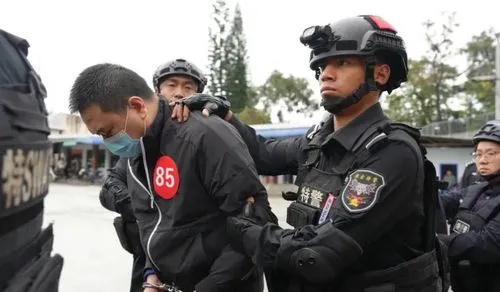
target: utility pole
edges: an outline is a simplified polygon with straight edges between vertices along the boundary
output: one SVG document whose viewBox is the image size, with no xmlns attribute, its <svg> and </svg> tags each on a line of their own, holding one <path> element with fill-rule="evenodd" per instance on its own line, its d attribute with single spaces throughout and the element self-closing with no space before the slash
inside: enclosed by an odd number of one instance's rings
<svg viewBox="0 0 500 292">
<path fill-rule="evenodd" d="M 495 65 L 495 73 L 494 75 L 484 76 L 476 76 L 471 78 L 472 80 L 479 81 L 493 81 L 495 84 L 495 118 L 496 120 L 500 120 L 500 32 L 499 32 L 495 34 L 495 35 L 497 43 L 496 42 Z"/>
<path fill-rule="evenodd" d="M 499 32 L 495 34 L 497 41 L 496 45 L 495 64 L 495 119 L 499 120 L 500 118 L 500 32 Z"/>
</svg>

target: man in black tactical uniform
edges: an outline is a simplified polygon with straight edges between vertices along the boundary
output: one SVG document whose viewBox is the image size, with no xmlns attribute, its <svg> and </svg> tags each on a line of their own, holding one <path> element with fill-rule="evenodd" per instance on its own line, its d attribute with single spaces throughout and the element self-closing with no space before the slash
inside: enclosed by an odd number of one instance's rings
<svg viewBox="0 0 500 292">
<path fill-rule="evenodd" d="M 0 292 L 58 292 L 59 279 L 64 261 L 60 255 L 51 256 L 53 237 L 52 224 L 42 230 L 43 216 L 43 199 L 48 194 L 49 180 L 49 171 L 52 149 L 48 136 L 50 132 L 44 100 L 47 92 L 40 78 L 27 59 L 29 45 L 27 41 L 0 29 L 0 167 L 1 171 L 0 190 Z"/>
<path fill-rule="evenodd" d="M 174 117 L 185 111 L 183 105 L 193 110 L 205 110 L 216 114 L 230 122 L 240 133 L 248 146 L 260 174 L 275 175 L 286 173 L 297 174 L 296 183 L 299 187 L 297 200 L 288 207 L 287 221 L 297 229 L 285 231 L 276 225 L 256 226 L 251 219 L 231 218 L 228 223 L 234 246 L 251 256 L 257 264 L 273 270 L 270 291 L 445 291 L 439 276 L 438 262 L 436 258 L 435 217 L 437 197 L 436 173 L 433 164 L 426 160 L 424 150 L 419 143 L 419 132 L 415 129 L 390 121 L 383 113 L 378 100 L 383 91 L 391 92 L 407 79 L 407 56 L 403 41 L 392 26 L 379 17 L 373 16 L 350 17 L 325 26 L 313 26 L 304 31 L 300 41 L 312 49 L 310 67 L 315 70 L 321 86 L 322 104 L 333 116 L 318 127 L 313 127 L 305 137 L 286 139 L 267 139 L 256 136 L 252 128 L 241 123 L 228 109 L 229 103 L 223 99 L 201 94 L 177 102 Z"/>
<path fill-rule="evenodd" d="M 487 292 L 500 291 L 500 234 L 500 120 L 493 120 L 483 125 L 473 137 L 473 141 L 476 146 L 474 154 L 478 173 L 483 181 L 472 185 L 462 190 L 462 196 L 457 198 L 456 204 L 459 206 L 451 221 L 451 235 L 438 235 L 447 244 L 449 260 L 451 265 L 451 271 L 452 287 L 454 292 L 483 291 Z M 461 198 L 461 202 L 457 202 Z"/>
<path fill-rule="evenodd" d="M 153 271 L 152 268 L 144 271 L 146 262 L 146 256 L 140 243 L 140 238 L 135 216 L 133 214 L 130 199 L 127 188 L 127 183 L 126 158 L 120 158 L 114 168 L 110 170 L 110 173 L 106 180 L 100 193 L 100 199 L 102 206 L 111 211 L 118 212 L 121 216 L 114 219 L 114 225 L 121 244 L 124 249 L 133 255 L 133 262 L 130 292 L 143 291 L 142 285 L 145 280 Z M 153 83 L 156 93 L 170 100 L 175 100 L 190 96 L 195 93 L 199 93 L 203 92 L 207 79 L 199 68 L 193 64 L 183 59 L 175 59 L 159 66 L 153 76 Z"/>
</svg>

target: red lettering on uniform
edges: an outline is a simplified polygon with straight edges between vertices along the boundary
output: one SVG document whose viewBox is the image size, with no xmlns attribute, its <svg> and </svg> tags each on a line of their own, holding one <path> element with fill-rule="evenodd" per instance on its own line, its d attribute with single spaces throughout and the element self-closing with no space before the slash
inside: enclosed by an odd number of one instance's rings
<svg viewBox="0 0 500 292">
<path fill-rule="evenodd" d="M 153 178 L 153 182 L 154 188 L 157 194 L 163 198 L 168 200 L 173 198 L 177 193 L 179 186 L 179 174 L 177 166 L 175 162 L 171 157 L 167 156 L 162 156 L 157 162 L 154 171 Z"/>
</svg>

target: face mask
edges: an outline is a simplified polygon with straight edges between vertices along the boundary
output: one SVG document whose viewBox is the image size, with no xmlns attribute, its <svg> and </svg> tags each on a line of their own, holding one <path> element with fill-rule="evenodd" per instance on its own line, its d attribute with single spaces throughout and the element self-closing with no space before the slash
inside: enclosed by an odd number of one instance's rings
<svg viewBox="0 0 500 292">
<path fill-rule="evenodd" d="M 127 158 L 134 157 L 140 155 L 142 151 L 140 143 L 141 140 L 132 138 L 125 130 L 126 130 L 128 119 L 128 109 L 127 111 L 127 115 L 125 123 L 124 129 L 120 131 L 120 132 L 109 138 L 104 139 L 104 144 L 106 148 L 114 154 L 118 156 Z"/>
</svg>

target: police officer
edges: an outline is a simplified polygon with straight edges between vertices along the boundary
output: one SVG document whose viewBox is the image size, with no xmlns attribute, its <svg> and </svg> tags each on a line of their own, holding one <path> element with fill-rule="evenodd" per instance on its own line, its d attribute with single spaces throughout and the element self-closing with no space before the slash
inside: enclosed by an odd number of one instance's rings
<svg viewBox="0 0 500 292">
<path fill-rule="evenodd" d="M 135 217 L 133 214 L 129 195 L 127 189 L 126 158 L 121 158 L 110 172 L 100 192 L 100 200 L 102 205 L 107 209 L 111 211 L 118 212 L 121 216 L 114 219 L 114 225 L 119 238 L 120 242 L 124 249 L 133 255 L 132 278 L 130 292 L 143 291 L 142 285 L 145 279 L 150 275 L 154 274 L 154 270 L 150 269 L 144 270 L 146 262 L 146 256 L 141 246 L 138 228 Z M 153 76 L 153 85 L 156 93 L 170 100 L 174 100 L 189 96 L 195 93 L 199 93 L 203 92 L 207 79 L 199 68 L 185 59 L 176 59 L 165 63 L 158 67 Z"/>
<path fill-rule="evenodd" d="M 85 69 L 76 79 L 70 94 L 70 110 L 79 112 L 89 131 L 103 136 L 105 146 L 116 155 L 127 158 L 127 188 L 141 236 L 141 244 L 154 271 L 154 275 L 149 275 L 142 287 L 152 291 L 213 291 L 262 291 L 263 287 L 261 276 L 248 257 L 230 247 L 224 222 L 228 216 L 241 214 L 249 198 L 254 198 L 254 218 L 259 222 L 277 222 L 276 217 L 272 214 L 265 190 L 261 183 L 247 149 L 233 127 L 216 117 L 207 119 L 194 114 L 188 123 L 178 123 L 171 120 L 171 110 L 165 98 L 160 98 L 150 90 L 145 81 L 133 71 L 118 65 L 110 64 L 98 64 Z"/>
<path fill-rule="evenodd" d="M 47 228 L 42 229 L 43 217 L 43 201 L 48 192 L 49 182 L 49 172 L 52 150 L 48 137 L 50 133 L 45 105 L 46 90 L 40 78 L 31 65 L 27 58 L 29 45 L 27 41 L 0 29 L 0 202 L 0 291 L 7 292 L 25 291 L 30 292 L 58 292 L 60 274 L 63 266 L 63 258 L 57 254 L 52 256 L 53 231 L 51 223 Z"/>
<path fill-rule="evenodd" d="M 244 125 L 229 111 L 228 102 L 223 99 L 206 95 L 196 95 L 178 102 L 174 114 L 183 111 L 185 106 L 193 110 L 203 109 L 226 119 L 239 131 L 249 148 L 260 174 L 273 175 L 287 173 L 297 174 L 298 199 L 288 207 L 287 220 L 296 229 L 285 230 L 274 224 L 259 227 L 251 219 L 231 218 L 228 225 L 234 246 L 244 251 L 260 266 L 274 269 L 272 291 L 439 291 L 441 287 L 435 251 L 435 218 L 437 194 L 436 175 L 433 165 L 425 159 L 418 141 L 419 133 L 416 129 L 390 121 L 384 114 L 379 103 L 380 94 L 384 91 L 391 92 L 407 79 L 407 56 L 403 42 L 391 25 L 378 16 L 360 16 L 343 19 L 330 25 L 310 27 L 304 31 L 300 41 L 312 49 L 310 63 L 319 81 L 323 107 L 333 116 L 320 127 L 313 127 L 305 137 L 285 139 L 267 139 L 256 136 L 252 128 Z"/>
<path fill-rule="evenodd" d="M 452 288 L 454 292 L 473 291 L 500 291 L 500 238 L 500 120 L 494 120 L 484 124 L 472 138 L 476 148 L 474 154 L 478 172 L 484 181 L 470 186 L 462 190 L 464 195 L 453 221 L 450 235 L 440 235 L 440 239 L 448 245 L 448 253 L 451 269 Z"/>
</svg>

